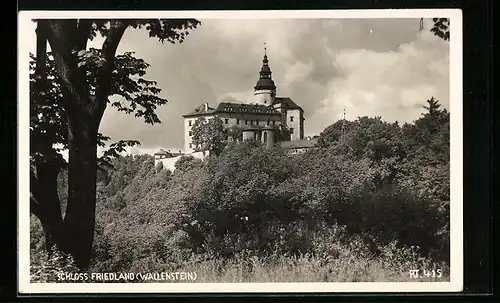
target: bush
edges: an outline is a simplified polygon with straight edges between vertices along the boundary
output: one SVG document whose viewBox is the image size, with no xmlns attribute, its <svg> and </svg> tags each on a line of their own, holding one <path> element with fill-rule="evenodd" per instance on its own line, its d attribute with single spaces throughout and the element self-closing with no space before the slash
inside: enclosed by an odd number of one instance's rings
<svg viewBox="0 0 500 303">
<path fill-rule="evenodd" d="M 77 274 L 79 271 L 72 257 L 62 252 L 56 247 L 54 246 L 49 253 L 45 251 L 41 251 L 31 250 L 30 259 L 30 275 L 31 283 L 45 283 L 64 282 L 67 278 L 60 279 L 59 274 Z M 75 280 L 70 282 L 76 282 Z"/>
</svg>

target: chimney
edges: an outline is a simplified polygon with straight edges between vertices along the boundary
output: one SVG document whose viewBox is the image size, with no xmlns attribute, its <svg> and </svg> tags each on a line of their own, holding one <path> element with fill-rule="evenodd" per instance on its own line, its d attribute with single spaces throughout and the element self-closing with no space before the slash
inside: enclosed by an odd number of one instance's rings
<svg viewBox="0 0 500 303">
<path fill-rule="evenodd" d="M 205 102 L 204 107 L 205 105 L 205 111 L 208 111 L 208 102 Z"/>
</svg>

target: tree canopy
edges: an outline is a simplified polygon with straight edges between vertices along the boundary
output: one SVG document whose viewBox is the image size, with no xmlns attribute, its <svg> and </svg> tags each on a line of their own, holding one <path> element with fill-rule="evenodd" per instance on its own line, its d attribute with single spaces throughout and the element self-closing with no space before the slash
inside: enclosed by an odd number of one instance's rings
<svg viewBox="0 0 500 303">
<path fill-rule="evenodd" d="M 197 151 L 207 151 L 212 152 L 216 155 L 220 154 L 226 145 L 228 137 L 228 132 L 224 125 L 222 120 L 216 116 L 212 118 L 208 119 L 201 118 L 196 120 L 192 128 L 192 143 Z"/>
</svg>

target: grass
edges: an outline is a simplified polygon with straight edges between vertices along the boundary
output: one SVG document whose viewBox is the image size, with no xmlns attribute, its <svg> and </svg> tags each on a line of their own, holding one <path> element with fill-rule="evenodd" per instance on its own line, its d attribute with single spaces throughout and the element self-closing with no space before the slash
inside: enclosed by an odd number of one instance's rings
<svg viewBox="0 0 500 303">
<path fill-rule="evenodd" d="M 178 281 L 182 282 L 209 283 L 267 283 L 272 282 L 276 283 L 283 282 L 445 282 L 449 281 L 449 267 L 445 264 L 420 263 L 426 265 L 417 265 L 412 262 L 392 261 L 382 257 L 369 258 L 352 255 L 348 257 L 332 258 L 333 257 L 321 258 L 306 255 L 297 257 L 291 256 L 279 256 L 275 255 L 270 257 L 258 257 L 254 256 L 248 257 L 239 256 L 229 259 L 217 258 L 202 260 L 194 256 L 185 261 L 181 267 L 169 268 L 161 264 L 149 264 L 148 268 L 156 270 L 148 270 L 140 265 L 141 260 L 137 260 L 137 266 L 135 271 L 144 273 L 151 272 L 185 272 L 196 273 L 196 281 Z M 71 271 L 69 267 L 63 268 L 57 268 L 51 264 L 46 263 L 45 270 L 38 269 L 32 278 L 32 282 L 48 282 L 48 278 L 54 282 L 55 272 L 60 270 L 64 272 Z M 425 270 L 429 272 L 433 269 L 441 269 L 443 273 L 442 278 L 424 277 L 418 279 L 410 277 L 411 269 L 419 269 L 421 273 Z M 158 283 L 158 281 L 152 280 L 148 282 Z M 148 281 L 134 280 L 143 283 Z"/>
<path fill-rule="evenodd" d="M 346 259 L 326 259 L 307 256 L 295 257 L 283 257 L 265 258 L 251 257 L 246 259 L 239 257 L 230 260 L 214 259 L 188 264 L 177 270 L 188 272 L 194 272 L 198 275 L 195 282 L 206 283 L 246 283 L 287 282 L 444 282 L 449 281 L 449 270 L 445 264 L 441 267 L 434 265 L 428 268 L 412 268 L 401 264 L 387 265 L 386 260 L 377 258 L 373 259 L 366 259 L 354 257 Z M 429 271 L 435 268 L 441 268 L 444 275 L 440 278 L 425 277 L 418 279 L 410 277 L 410 269 L 416 269 Z"/>
</svg>

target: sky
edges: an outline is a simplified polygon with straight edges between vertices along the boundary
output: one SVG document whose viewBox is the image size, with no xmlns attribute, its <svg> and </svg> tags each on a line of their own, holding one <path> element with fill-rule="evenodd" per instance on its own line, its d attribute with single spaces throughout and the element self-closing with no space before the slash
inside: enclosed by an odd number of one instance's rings
<svg viewBox="0 0 500 303">
<path fill-rule="evenodd" d="M 130 149 L 131 153 L 154 153 L 160 148 L 178 150 L 183 149 L 183 115 L 204 102 L 214 105 L 222 101 L 251 102 L 254 86 L 258 78 L 263 56 L 265 42 L 273 78 L 277 87 L 277 96 L 288 96 L 304 109 L 306 136 L 319 134 L 322 130 L 342 117 L 344 108 L 349 121 L 361 116 L 381 116 L 384 121 L 410 122 L 418 118 L 423 111 L 426 100 L 432 97 L 439 99 L 444 107 L 449 109 L 450 88 L 449 43 L 428 32 L 433 22 L 425 19 L 424 30 L 419 31 L 419 19 L 207 19 L 180 44 L 161 43 L 141 30 L 128 29 L 119 46 L 117 52 L 135 51 L 135 55 L 150 63 L 146 78 L 157 82 L 162 91 L 160 95 L 170 101 L 156 111 L 163 123 L 152 126 L 112 108 L 107 108 L 100 126 L 100 131 L 115 141 L 122 139 L 132 139 L 141 141 L 141 147 Z M 90 46 L 99 47 L 103 40 L 97 39 Z"/>
</svg>

